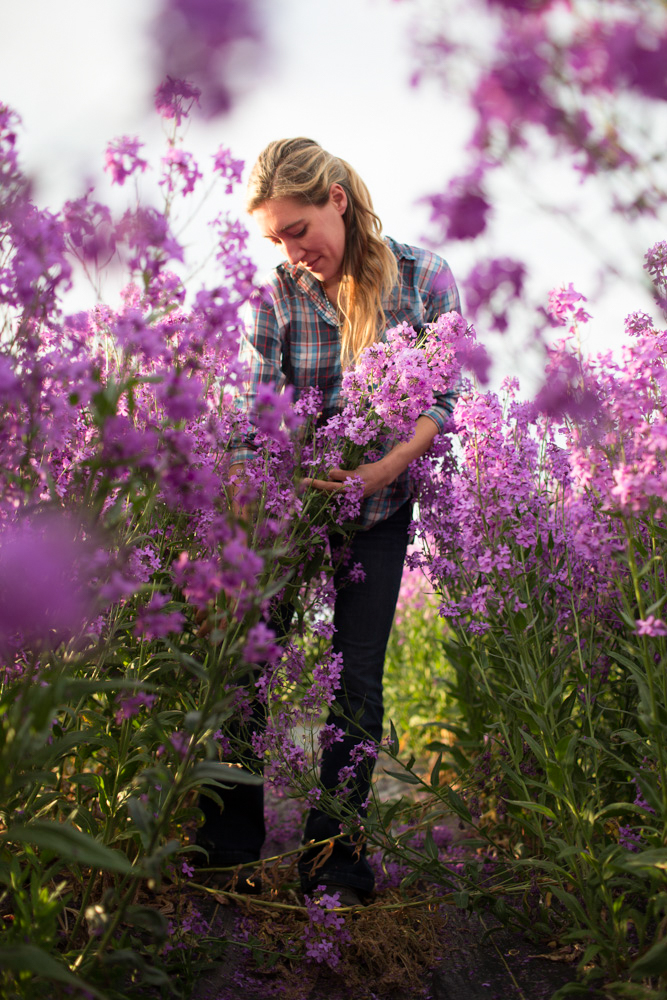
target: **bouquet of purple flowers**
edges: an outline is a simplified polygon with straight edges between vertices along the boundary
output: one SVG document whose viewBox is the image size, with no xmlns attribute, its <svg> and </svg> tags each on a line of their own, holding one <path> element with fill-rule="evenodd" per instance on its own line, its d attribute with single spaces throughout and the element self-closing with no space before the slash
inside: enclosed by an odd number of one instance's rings
<svg viewBox="0 0 667 1000">
<path fill-rule="evenodd" d="M 389 330 L 383 340 L 366 348 L 355 366 L 344 373 L 341 388 L 342 409 L 314 431 L 310 446 L 302 451 L 299 471 L 306 477 L 321 478 L 329 468 L 336 467 L 353 472 L 363 462 L 377 461 L 396 443 L 412 436 L 417 418 L 435 404 L 443 403 L 451 409 L 461 377 L 462 365 L 472 363 L 482 349 L 475 341 L 475 333 L 458 313 L 445 313 L 432 323 L 417 331 L 406 323 Z M 358 480 L 351 475 L 344 505 L 348 517 L 354 517 L 361 500 Z M 298 404 L 311 414 L 316 414 L 317 390 L 312 390 L 307 402 L 301 399 Z"/>
</svg>

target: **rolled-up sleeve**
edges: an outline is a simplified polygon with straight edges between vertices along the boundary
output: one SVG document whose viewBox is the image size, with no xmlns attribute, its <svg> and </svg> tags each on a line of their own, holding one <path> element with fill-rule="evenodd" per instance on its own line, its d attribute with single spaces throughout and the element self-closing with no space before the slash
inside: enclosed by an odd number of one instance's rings
<svg viewBox="0 0 667 1000">
<path fill-rule="evenodd" d="M 420 260 L 420 281 L 424 306 L 424 321 L 428 323 L 434 322 L 443 313 L 454 311 L 461 313 L 460 297 L 452 271 L 445 260 L 427 251 L 422 251 L 422 260 Z M 445 393 L 437 394 L 435 403 L 421 414 L 433 420 L 441 433 L 453 411 L 457 396 L 457 389 L 453 388 Z"/>
</svg>

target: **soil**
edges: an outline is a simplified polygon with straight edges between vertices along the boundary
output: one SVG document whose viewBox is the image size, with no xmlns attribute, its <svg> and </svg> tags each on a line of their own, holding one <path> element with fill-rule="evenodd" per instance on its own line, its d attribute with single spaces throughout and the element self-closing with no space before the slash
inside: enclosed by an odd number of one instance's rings
<svg viewBox="0 0 667 1000">
<path fill-rule="evenodd" d="M 291 976 L 258 974 L 247 957 L 247 949 L 237 944 L 228 945 L 222 960 L 197 982 L 191 1000 L 363 1000 L 434 1000 L 549 1000 L 559 988 L 576 979 L 576 955 L 566 950 L 546 947 L 542 950 L 516 932 L 500 926 L 492 917 L 468 913 L 452 905 L 441 905 L 437 916 L 424 909 L 420 919 L 431 922 L 431 945 L 435 934 L 435 951 L 430 945 L 409 985 L 388 985 L 364 970 L 363 986 L 353 984 L 325 966 L 300 965 Z M 216 909 L 217 930 L 222 938 L 234 938 L 246 907 L 233 903 Z M 379 910 L 371 926 L 375 928 L 374 939 L 381 938 L 380 947 L 391 948 L 393 924 Z M 404 786 L 382 788 L 385 800 L 404 791 Z M 285 818 L 289 827 L 294 822 L 293 801 Z M 455 820 L 451 825 L 457 840 L 464 838 Z M 297 845 L 295 839 L 292 844 L 283 842 L 285 850 Z M 285 938 L 289 937 L 289 927 L 285 927 Z M 373 908 L 372 904 L 362 912 L 367 913 Z M 384 902 L 379 894 L 377 906 Z"/>
<path fill-rule="evenodd" d="M 503 929 L 499 929 L 485 939 L 485 928 L 478 917 L 452 907 L 446 915 L 446 923 L 442 941 L 442 956 L 434 969 L 424 969 L 421 987 L 400 987 L 388 992 L 374 992 L 372 981 L 367 984 L 367 996 L 382 1000 L 548 1000 L 557 989 L 576 978 L 574 965 L 552 960 L 536 953 L 535 947 L 525 940 Z M 320 970 L 312 983 L 301 982 L 298 994 L 293 984 L 286 983 L 283 989 L 272 983 L 252 983 L 242 974 L 234 981 L 241 969 L 242 950 L 232 945 L 224 962 L 199 982 L 192 1000 L 265 1000 L 280 996 L 286 998 L 299 996 L 299 1000 L 355 1000 L 357 995 L 329 969 Z"/>
</svg>

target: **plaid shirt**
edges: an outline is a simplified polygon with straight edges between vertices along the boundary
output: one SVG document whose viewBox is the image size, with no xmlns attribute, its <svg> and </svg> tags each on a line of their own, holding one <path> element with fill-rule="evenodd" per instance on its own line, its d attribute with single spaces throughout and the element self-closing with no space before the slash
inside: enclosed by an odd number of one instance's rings
<svg viewBox="0 0 667 1000">
<path fill-rule="evenodd" d="M 335 309 L 325 296 L 321 283 L 304 268 L 284 262 L 275 268 L 267 284 L 268 296 L 257 295 L 251 302 L 251 317 L 241 341 L 240 356 L 250 368 L 250 382 L 247 390 L 246 405 L 251 413 L 257 388 L 260 384 L 293 385 L 295 400 L 306 388 L 319 387 L 323 394 L 323 419 L 328 418 L 340 409 L 341 365 L 339 320 Z M 399 280 L 385 309 L 388 330 L 405 322 L 417 328 L 450 310 L 460 311 L 458 291 L 450 268 L 442 258 L 426 250 L 386 240 L 397 260 Z M 393 514 L 411 496 L 407 469 L 392 483 L 363 501 L 359 522 L 365 528 Z M 424 413 L 442 430 L 447 416 L 452 412 L 455 394 L 449 391 Z M 248 460 L 255 454 L 250 448 L 236 448 L 234 461 Z"/>
</svg>

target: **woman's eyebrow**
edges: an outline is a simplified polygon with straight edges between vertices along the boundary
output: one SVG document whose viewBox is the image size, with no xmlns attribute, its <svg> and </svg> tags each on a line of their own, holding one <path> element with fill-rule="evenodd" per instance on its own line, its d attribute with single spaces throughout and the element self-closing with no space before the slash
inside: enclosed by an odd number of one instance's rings
<svg viewBox="0 0 667 1000">
<path fill-rule="evenodd" d="M 282 234 L 288 233 L 288 230 L 295 228 L 295 227 L 304 225 L 306 219 L 299 219 L 289 224 L 274 232 L 271 232 L 264 234 L 264 238 L 270 239 L 274 239 Z"/>
<path fill-rule="evenodd" d="M 289 224 L 278 231 L 278 234 L 288 232 L 286 231 L 295 227 L 303 224 L 305 220 L 303 219 L 299 219 L 294 222 Z"/>
</svg>

